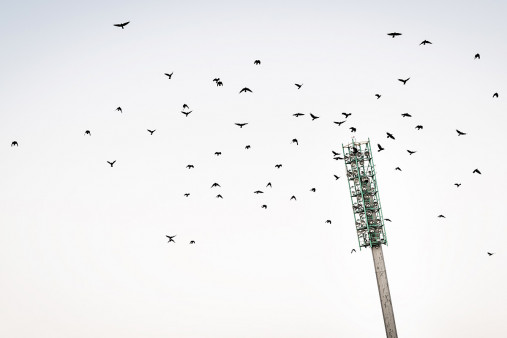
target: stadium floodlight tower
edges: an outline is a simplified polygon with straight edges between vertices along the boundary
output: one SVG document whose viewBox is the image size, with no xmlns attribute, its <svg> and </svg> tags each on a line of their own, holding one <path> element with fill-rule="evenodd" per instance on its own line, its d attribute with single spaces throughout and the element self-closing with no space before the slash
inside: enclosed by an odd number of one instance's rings
<svg viewBox="0 0 507 338">
<path fill-rule="evenodd" d="M 370 247 L 372 251 L 373 259 L 379 293 L 387 338 L 397 338 L 397 333 L 387 277 L 381 244 L 387 245 L 387 240 L 384 227 L 384 221 L 380 201 L 371 148 L 370 141 L 357 142 L 353 137 L 352 142 L 346 145 L 342 145 L 347 178 L 348 182 L 359 245 L 360 249 Z"/>
</svg>

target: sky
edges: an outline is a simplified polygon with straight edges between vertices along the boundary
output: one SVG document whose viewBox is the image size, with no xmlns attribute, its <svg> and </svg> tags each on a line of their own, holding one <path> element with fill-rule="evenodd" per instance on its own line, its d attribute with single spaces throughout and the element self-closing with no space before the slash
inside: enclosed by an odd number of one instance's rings
<svg viewBox="0 0 507 338">
<path fill-rule="evenodd" d="M 386 222 L 387 245 L 383 249 L 398 334 L 405 337 L 502 337 L 507 335 L 506 253 L 503 247 L 507 233 L 500 211 L 505 207 L 505 129 L 507 3 L 442 1 L 313 1 L 169 1 L 3 2 L 0 14 L 0 93 L 0 337 L 383 337 L 385 332 L 370 248 L 359 250 L 343 160 L 332 159 L 351 138 L 382 145 L 386 151 L 373 153 L 383 214 L 393 222 Z M 181 112 L 184 103 L 193 112 L 186 117 Z M 112 24 L 130 21 L 123 31 Z M 218 76 L 224 84 L 218 88 L 212 80 Z M 386 35 L 391 32 L 403 33 L 394 39 Z M 165 235 L 177 235 L 170 244 Z M 238 94 L 246 86 L 253 92 Z M 234 123 L 249 123 L 241 129 Z M 411 78 L 405 85 L 397 80 Z"/>
</svg>

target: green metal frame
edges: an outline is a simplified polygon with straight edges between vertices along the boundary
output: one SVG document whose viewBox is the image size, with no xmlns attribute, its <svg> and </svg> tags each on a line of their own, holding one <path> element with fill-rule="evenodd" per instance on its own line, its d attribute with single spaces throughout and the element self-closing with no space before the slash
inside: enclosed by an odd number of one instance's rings
<svg viewBox="0 0 507 338">
<path fill-rule="evenodd" d="M 353 137 L 352 143 L 346 145 L 342 145 L 347 178 L 358 239 L 359 248 L 377 246 L 383 244 L 388 245 L 379 194 L 374 163 L 371 149 L 370 140 L 366 142 L 356 142 Z M 357 153 L 352 152 L 355 147 Z"/>
</svg>

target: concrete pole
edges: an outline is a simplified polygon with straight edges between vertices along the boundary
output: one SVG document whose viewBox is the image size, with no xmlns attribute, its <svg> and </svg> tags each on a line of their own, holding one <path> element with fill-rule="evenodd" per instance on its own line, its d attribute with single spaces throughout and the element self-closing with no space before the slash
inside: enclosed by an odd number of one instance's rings
<svg viewBox="0 0 507 338">
<path fill-rule="evenodd" d="M 381 245 L 377 245 L 379 246 L 372 247 L 372 252 L 377 282 L 381 304 L 387 338 L 398 338 L 395 322 L 393 309 L 391 299 L 387 276 L 385 267 L 383 254 Z"/>
</svg>

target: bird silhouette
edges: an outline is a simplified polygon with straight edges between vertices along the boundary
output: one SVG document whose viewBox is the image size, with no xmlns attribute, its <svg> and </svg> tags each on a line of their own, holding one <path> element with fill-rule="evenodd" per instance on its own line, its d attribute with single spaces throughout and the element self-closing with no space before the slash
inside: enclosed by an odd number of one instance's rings
<svg viewBox="0 0 507 338">
<path fill-rule="evenodd" d="M 266 189 L 268 187 L 273 188 L 273 185 L 272 187 L 271 182 L 268 182 L 268 184 L 266 184 Z"/>
<path fill-rule="evenodd" d="M 351 254 L 357 251 L 354 249 L 352 249 L 351 252 Z"/>
<path fill-rule="evenodd" d="M 420 45 L 433 44 L 429 41 L 427 40 L 425 40 L 421 42 Z"/>
<path fill-rule="evenodd" d="M 474 59 L 480 59 L 480 55 L 478 52 L 476 55 L 475 53 Z"/>
<path fill-rule="evenodd" d="M 120 111 L 118 112 L 122 113 L 122 108 L 120 107 L 118 107 L 117 106 L 116 111 Z"/>
<path fill-rule="evenodd" d="M 387 138 L 391 138 L 391 139 L 395 140 L 394 136 L 390 133 L 388 132 L 386 132 L 387 136 Z"/>
<path fill-rule="evenodd" d="M 337 156 L 332 159 L 336 160 L 342 160 L 345 158 L 338 156 Z"/>
<path fill-rule="evenodd" d="M 458 134 L 458 136 L 466 135 L 467 134 L 456 129 L 456 131 Z"/>
<path fill-rule="evenodd" d="M 249 123 L 234 123 L 241 128 Z"/>
<path fill-rule="evenodd" d="M 176 235 L 172 236 L 166 235 L 166 236 L 169 240 L 168 239 L 168 243 L 172 242 L 176 243 L 175 242 L 173 239 L 175 236 L 176 238 Z"/>
<path fill-rule="evenodd" d="M 341 154 L 332 150 L 333 157 L 334 156 L 338 156 Z"/>
<path fill-rule="evenodd" d="M 12 141 L 11 146 L 11 147 L 14 146 L 18 147 L 18 142 L 16 141 Z"/>
<path fill-rule="evenodd" d="M 342 112 L 342 115 L 346 116 L 344 117 L 347 118 L 351 115 L 353 114 L 351 113 Z"/>
<path fill-rule="evenodd" d="M 356 128 L 355 127 L 351 127 L 349 128 L 351 132 L 356 132 Z"/>
<path fill-rule="evenodd" d="M 481 174 L 482 173 L 478 170 L 480 169 L 476 169 L 472 172 L 475 173 Z"/>
<path fill-rule="evenodd" d="M 87 135 L 91 136 L 91 134 L 90 130 L 86 130 L 84 134 Z"/>
<path fill-rule="evenodd" d="M 439 216 L 438 214 L 438 218 L 447 218 L 445 216 L 440 214 Z"/>
<path fill-rule="evenodd" d="M 222 187 L 217 183 L 213 183 L 211 187 L 211 188 L 216 187 Z"/>
<path fill-rule="evenodd" d="M 291 200 L 297 200 L 295 196 L 293 194 L 290 199 Z"/>
<path fill-rule="evenodd" d="M 417 152 L 415 151 L 407 150 L 407 152 L 411 155 Z"/>
<path fill-rule="evenodd" d="M 189 114 L 193 112 L 192 111 L 184 112 L 186 111 L 181 111 L 181 113 L 185 115 L 187 118 Z"/>
<path fill-rule="evenodd" d="M 296 113 L 292 115 L 296 117 L 297 117 L 305 115 L 306 114 L 300 113 Z"/>
<path fill-rule="evenodd" d="M 402 35 L 402 33 L 392 32 L 393 33 L 389 33 L 386 35 L 393 37 L 391 38 L 396 38 L 394 37 Z"/>
<path fill-rule="evenodd" d="M 462 184 L 458 183 L 453 184 L 457 187 L 458 187 Z"/>
<path fill-rule="evenodd" d="M 267 209 L 267 204 L 266 206 L 265 204 L 260 207 L 266 209 Z"/>
<path fill-rule="evenodd" d="M 499 95 L 496 91 L 493 95 L 493 98 L 498 98 L 499 96 Z"/>
<path fill-rule="evenodd" d="M 223 199 L 223 196 L 220 194 L 219 193 L 216 197 L 216 198 L 220 198 Z"/>
<path fill-rule="evenodd" d="M 493 253 L 487 252 L 488 256 L 491 256 L 496 253 Z"/>
<path fill-rule="evenodd" d="M 336 181 L 337 180 L 339 180 L 337 179 L 341 178 L 336 175 L 334 175 Z"/>
<path fill-rule="evenodd" d="M 312 192 L 316 192 L 316 188 L 311 188 L 310 191 Z"/>
<path fill-rule="evenodd" d="M 129 20 L 128 22 L 126 22 L 118 24 L 114 24 L 114 26 L 119 27 L 121 27 L 123 30 L 125 26 L 129 24 Z"/>
<path fill-rule="evenodd" d="M 260 65 L 261 63 L 261 61 L 259 60 L 255 60 L 254 63 L 256 65 Z"/>
<path fill-rule="evenodd" d="M 290 143 L 296 143 L 297 146 L 298 144 L 298 140 L 296 139 L 292 139 L 292 142 Z"/>
<path fill-rule="evenodd" d="M 184 195 L 185 197 L 189 197 L 190 193 L 185 193 Z"/>
<path fill-rule="evenodd" d="M 278 169 L 282 167 L 282 164 L 277 164 L 274 166 Z"/>
<path fill-rule="evenodd" d="M 171 79 L 173 74 L 173 72 L 171 73 L 164 73 L 164 75 L 165 75 L 169 78 L 167 79 Z"/>
<path fill-rule="evenodd" d="M 377 144 L 378 148 L 378 152 L 383 151 L 381 150 L 385 150 L 385 148 L 384 148 L 379 144 Z"/>
<path fill-rule="evenodd" d="M 215 154 L 213 155 L 219 156 L 223 153 L 219 152 L 215 152 Z"/>
<path fill-rule="evenodd" d="M 403 82 L 403 85 L 407 84 L 406 83 L 410 78 L 410 77 L 404 80 L 402 79 L 398 79 L 398 81 Z"/>
<path fill-rule="evenodd" d="M 336 122 L 338 121 L 333 121 L 334 123 L 340 126 L 342 126 L 340 125 L 344 123 L 347 121 L 340 121 Z"/>
<path fill-rule="evenodd" d="M 384 218 L 385 221 L 392 222 L 389 218 Z"/>
<path fill-rule="evenodd" d="M 107 160 L 108 165 L 109 163 L 112 168 L 114 164 L 115 164 L 116 160 L 112 162 L 108 161 Z"/>
<path fill-rule="evenodd" d="M 375 94 L 375 95 L 377 98 L 378 99 L 382 96 L 379 94 Z"/>
<path fill-rule="evenodd" d="M 424 129 L 423 128 L 423 126 L 422 125 L 418 125 L 414 128 L 418 130 Z"/>
<path fill-rule="evenodd" d="M 193 240 L 191 240 L 189 244 L 195 244 L 195 241 Z"/>
<path fill-rule="evenodd" d="M 213 81 L 216 82 L 220 81 L 220 78 L 214 78 Z"/>
<path fill-rule="evenodd" d="M 331 220 L 326 220 L 326 222 L 324 223 L 331 224 L 332 224 Z"/>
<path fill-rule="evenodd" d="M 183 109 L 189 109 L 189 106 L 187 104 L 183 104 Z"/>
<path fill-rule="evenodd" d="M 403 117 L 413 117 L 411 115 L 407 113 L 404 113 L 400 115 Z"/>
<path fill-rule="evenodd" d="M 190 164 L 185 167 L 189 169 L 195 168 L 193 167 L 195 166 Z"/>
<path fill-rule="evenodd" d="M 320 117 L 313 115 L 311 112 L 310 115 L 312 119 L 312 121 L 319 118 Z"/>
<path fill-rule="evenodd" d="M 298 83 L 294 84 L 298 87 L 296 88 L 299 89 L 301 88 L 303 84 L 296 84 Z"/>
<path fill-rule="evenodd" d="M 402 171 L 400 167 L 396 167 L 395 170 Z"/>
<path fill-rule="evenodd" d="M 264 192 L 262 191 L 258 190 L 253 192 L 256 194 L 260 194 Z"/>
<path fill-rule="evenodd" d="M 219 86 L 223 86 L 223 82 L 222 81 L 218 81 L 216 82 L 217 88 Z"/>
<path fill-rule="evenodd" d="M 153 135 L 153 133 L 157 130 L 151 130 L 147 129 L 147 131 L 151 134 L 149 135 Z"/>
<path fill-rule="evenodd" d="M 245 88 L 241 89 L 239 93 L 248 92 L 252 92 L 252 90 L 248 89 L 250 88 L 244 87 Z"/>
<path fill-rule="evenodd" d="M 245 148 L 245 149 L 249 149 L 252 147 L 250 145 L 246 145 Z"/>
</svg>

